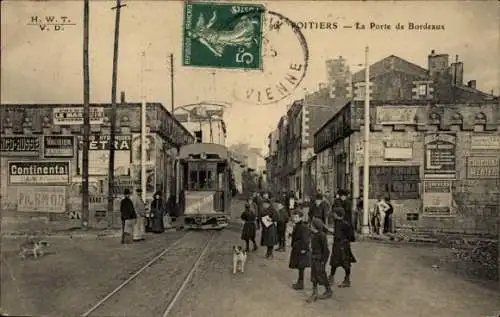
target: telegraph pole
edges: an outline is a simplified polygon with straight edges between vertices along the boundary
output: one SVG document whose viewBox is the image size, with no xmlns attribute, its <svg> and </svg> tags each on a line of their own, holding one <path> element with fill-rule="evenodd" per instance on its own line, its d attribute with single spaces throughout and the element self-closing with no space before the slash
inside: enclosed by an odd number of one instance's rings
<svg viewBox="0 0 500 317">
<path fill-rule="evenodd" d="M 170 57 L 170 74 L 171 92 L 171 113 L 173 116 L 174 110 L 174 68 L 173 59 L 173 55 L 171 52 Z"/>
<path fill-rule="evenodd" d="M 369 179 L 370 167 L 369 156 L 370 121 L 370 95 L 369 60 L 368 56 L 369 54 L 369 48 L 370 47 L 366 46 L 365 51 L 365 89 L 364 112 L 364 145 L 363 180 L 363 211 L 362 234 L 369 234 Z"/>
<path fill-rule="evenodd" d="M 126 6 L 121 4 L 121 0 L 116 0 L 116 6 L 111 9 L 116 9 L 114 43 L 112 77 L 111 99 L 112 104 L 110 121 L 111 125 L 110 134 L 110 139 L 108 181 L 108 201 L 107 210 L 108 226 L 112 226 L 114 206 L 114 193 L 115 181 L 114 177 L 115 163 L 115 146 L 117 107 L 116 93 L 117 89 L 117 77 L 119 41 L 119 30 L 121 7 Z"/>
<path fill-rule="evenodd" d="M 90 112 L 89 97 L 90 91 L 89 76 L 89 4 L 90 0 L 84 0 L 84 4 L 83 47 L 83 123 L 84 127 L 83 140 L 82 171 L 82 227 L 87 228 L 89 224 L 89 146 L 90 124 Z"/>
</svg>

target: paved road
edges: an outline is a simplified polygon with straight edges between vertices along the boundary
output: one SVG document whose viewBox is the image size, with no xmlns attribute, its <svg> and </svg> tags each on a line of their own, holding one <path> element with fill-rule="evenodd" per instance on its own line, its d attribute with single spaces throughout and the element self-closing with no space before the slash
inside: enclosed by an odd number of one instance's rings
<svg viewBox="0 0 500 317">
<path fill-rule="evenodd" d="M 360 242 L 353 245 L 359 263 L 353 267 L 352 287 L 348 289 L 335 289 L 333 299 L 309 304 L 304 302 L 311 290 L 309 282 L 304 292 L 290 289 L 297 273 L 288 269 L 288 253 L 278 253 L 273 260 L 265 260 L 263 248 L 250 254 L 245 274 L 231 275 L 231 245 L 240 244 L 239 231 L 225 230 L 216 235 L 187 287 L 170 312 L 171 317 L 239 317 L 270 316 L 325 317 L 396 316 L 407 317 L 429 316 L 452 317 L 491 316 L 495 310 L 500 311 L 500 294 L 475 283 L 467 281 L 443 268 L 432 268 L 436 264 L 440 266 L 441 250 L 428 247 L 399 246 L 372 242 Z M 116 238 L 88 239 L 54 239 L 52 248 L 53 253 L 37 261 L 30 260 L 22 261 L 15 256 L 16 240 L 2 240 L 1 280 L 2 284 L 1 308 L 11 315 L 78 316 L 119 285 L 138 269 L 175 241 L 180 241 L 165 258 L 148 269 L 119 296 L 91 315 L 157 317 L 169 302 L 194 260 L 196 254 L 207 239 L 207 232 L 194 232 L 182 239 L 183 233 L 173 232 L 160 235 L 149 235 L 145 242 L 126 246 L 120 245 Z M 233 217 L 240 215 L 242 203 L 237 203 Z M 341 271 L 336 280 L 344 278 Z"/>
</svg>

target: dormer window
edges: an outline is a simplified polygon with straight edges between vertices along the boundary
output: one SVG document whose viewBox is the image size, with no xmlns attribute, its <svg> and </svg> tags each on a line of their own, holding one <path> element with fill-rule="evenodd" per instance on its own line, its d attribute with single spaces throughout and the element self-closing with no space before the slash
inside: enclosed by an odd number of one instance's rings
<svg viewBox="0 0 500 317">
<path fill-rule="evenodd" d="M 412 99 L 417 100 L 428 99 L 432 99 L 433 97 L 433 92 L 434 90 L 432 86 L 432 81 L 417 81 L 413 82 L 413 88 L 412 90 L 413 94 Z"/>
<path fill-rule="evenodd" d="M 427 96 L 428 85 L 426 84 L 419 84 L 417 89 L 417 93 L 418 97 L 422 98 Z"/>
</svg>

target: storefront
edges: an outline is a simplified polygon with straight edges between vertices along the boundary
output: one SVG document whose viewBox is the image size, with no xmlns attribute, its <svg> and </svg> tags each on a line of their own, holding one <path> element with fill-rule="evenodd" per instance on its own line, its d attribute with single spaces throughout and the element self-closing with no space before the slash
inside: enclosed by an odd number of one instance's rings
<svg viewBox="0 0 500 317">
<path fill-rule="evenodd" d="M 82 141 L 83 108 L 79 105 L 14 105 L 0 107 L 2 136 L 0 146 L 1 155 L 0 166 L 3 180 L 1 184 L 2 208 L 3 215 L 11 215 L 31 217 L 45 217 L 51 220 L 72 219 L 77 220 L 81 217 Z M 107 198 L 109 190 L 114 191 L 117 201 L 125 188 L 140 188 L 141 147 L 140 128 L 140 104 L 119 104 L 117 116 L 117 131 L 114 144 L 110 143 L 110 105 L 103 104 L 91 106 L 91 133 L 89 147 L 89 182 L 91 222 L 99 218 L 105 218 L 107 207 Z M 166 195 L 171 191 L 174 162 L 178 147 L 194 142 L 192 135 L 160 104 L 147 104 L 147 113 L 148 133 L 146 137 L 146 157 L 147 197 L 151 198 L 155 191 L 160 190 Z M 112 146 L 115 151 L 115 187 L 108 189 L 109 152 Z M 116 202 L 115 211 L 119 210 Z"/>
</svg>

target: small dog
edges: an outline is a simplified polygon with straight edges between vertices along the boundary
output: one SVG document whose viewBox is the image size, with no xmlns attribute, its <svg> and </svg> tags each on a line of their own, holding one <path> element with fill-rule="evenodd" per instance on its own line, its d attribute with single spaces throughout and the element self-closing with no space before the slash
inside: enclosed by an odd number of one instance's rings
<svg viewBox="0 0 500 317">
<path fill-rule="evenodd" d="M 244 273 L 244 269 L 247 258 L 247 254 L 241 246 L 238 246 L 234 245 L 233 248 L 233 274 L 236 274 L 238 270 L 243 273 Z"/>
<path fill-rule="evenodd" d="M 20 245 L 20 251 L 19 255 L 22 259 L 26 259 L 26 255 L 31 253 L 36 260 L 39 256 L 44 256 L 44 249 L 48 247 L 49 245 L 47 241 L 43 240 L 28 239 Z"/>
</svg>

